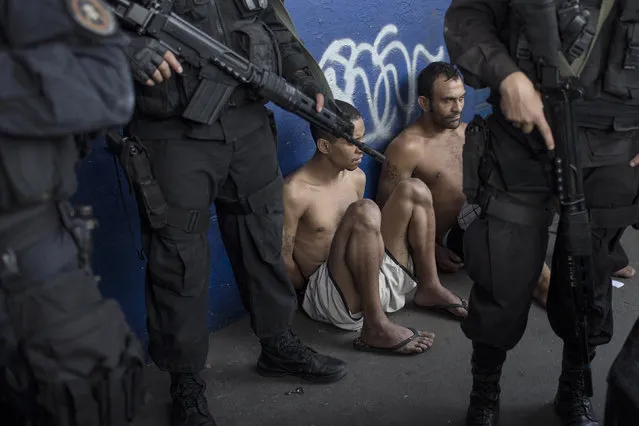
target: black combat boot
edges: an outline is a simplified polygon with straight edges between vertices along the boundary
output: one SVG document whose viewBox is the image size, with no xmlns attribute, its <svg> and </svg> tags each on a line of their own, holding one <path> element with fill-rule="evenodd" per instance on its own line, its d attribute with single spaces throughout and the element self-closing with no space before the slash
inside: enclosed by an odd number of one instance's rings
<svg viewBox="0 0 639 426">
<path fill-rule="evenodd" d="M 206 383 L 199 377 L 197 373 L 171 373 L 171 386 L 170 390 L 172 399 L 171 422 L 171 426 L 217 426 L 209 411 L 205 395 Z"/>
<path fill-rule="evenodd" d="M 502 366 L 506 357 L 506 351 L 480 344 L 473 344 L 473 354 L 471 362 L 472 367 L 473 381 L 472 390 L 470 396 L 470 403 L 467 413 L 466 426 L 494 426 L 498 425 L 499 419 L 499 405 L 500 387 L 499 383 L 501 375 Z"/>
<path fill-rule="evenodd" d="M 561 420 L 563 426 L 599 426 L 599 422 L 594 412 L 589 398 L 586 396 L 581 363 L 575 362 L 575 358 L 570 356 L 564 348 L 564 355 L 562 363 L 562 371 L 559 380 L 558 390 L 555 399 L 555 409 Z"/>
<path fill-rule="evenodd" d="M 276 377 L 290 375 L 297 376 L 309 381 L 320 383 L 326 383 L 335 382 L 343 378 L 348 373 L 344 361 L 328 356 L 319 354 L 314 350 L 304 345 L 298 337 L 289 330 L 283 333 L 273 337 L 261 339 L 262 351 L 257 363 L 257 370 L 259 374 L 269 377 Z"/>
</svg>

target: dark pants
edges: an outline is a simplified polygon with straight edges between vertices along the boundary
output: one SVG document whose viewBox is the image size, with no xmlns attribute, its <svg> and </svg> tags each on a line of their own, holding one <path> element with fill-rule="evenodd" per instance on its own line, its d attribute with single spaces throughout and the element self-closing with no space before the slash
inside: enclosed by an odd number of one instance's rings
<svg viewBox="0 0 639 426">
<path fill-rule="evenodd" d="M 548 227 L 524 225 L 483 213 L 466 231 L 464 240 L 465 266 L 474 283 L 469 302 L 469 314 L 462 324 L 463 332 L 474 342 L 508 351 L 516 346 L 525 331 L 533 293 L 543 266 L 548 240 Z M 535 205 L 550 208 L 554 205 L 552 171 L 543 147 L 537 140 L 523 136 L 498 116 L 491 116 L 488 121 L 492 136 L 492 152 L 498 167 L 495 172 L 503 187 L 496 194 L 504 199 L 531 200 Z M 592 228 L 592 248 L 594 297 L 588 321 L 590 344 L 594 346 L 609 342 L 613 333 L 613 317 L 611 307 L 612 290 L 610 276 L 614 269 L 612 252 L 625 228 Z M 639 170 L 628 166 L 630 151 L 626 152 L 624 162 L 608 166 L 592 167 L 584 170 L 584 191 L 588 208 L 613 208 L 633 205 L 639 194 Z M 574 347 L 574 335 L 571 294 L 567 284 L 567 265 L 559 264 L 556 255 L 553 260 L 547 314 L 553 330 L 570 347 Z M 583 147 L 610 149 L 611 137 L 582 129 L 579 142 Z M 626 140 L 625 145 L 629 151 L 630 143 Z M 560 235 L 556 244 L 562 244 Z"/>
<path fill-rule="evenodd" d="M 245 120 L 263 120 L 263 125 L 247 135 L 228 141 L 183 139 L 143 141 L 150 154 L 153 172 L 169 207 L 206 212 L 215 203 L 221 236 L 232 266 L 245 308 L 251 313 L 252 327 L 258 338 L 270 337 L 289 328 L 295 309 L 296 296 L 281 256 L 283 218 L 282 179 L 277 159 L 277 149 L 265 110 L 263 116 L 249 116 Z M 196 372 L 203 368 L 208 350 L 207 312 L 209 297 L 210 256 L 207 229 L 191 232 L 171 226 L 154 230 L 142 219 L 143 240 L 148 259 L 146 285 L 150 356 L 160 369 L 173 372 Z M 198 220 L 211 221 L 206 214 Z"/>
<path fill-rule="evenodd" d="M 637 423 L 637 416 L 639 416 L 639 318 L 635 323 L 626 340 L 620 352 L 613 363 L 608 376 L 608 386 L 605 411 L 605 426 L 629 426 Z"/>
</svg>

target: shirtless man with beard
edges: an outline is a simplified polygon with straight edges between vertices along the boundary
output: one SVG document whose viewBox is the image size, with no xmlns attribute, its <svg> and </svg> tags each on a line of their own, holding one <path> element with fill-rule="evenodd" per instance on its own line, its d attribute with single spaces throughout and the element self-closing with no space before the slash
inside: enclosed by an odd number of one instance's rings
<svg viewBox="0 0 639 426">
<path fill-rule="evenodd" d="M 455 272 L 463 268 L 463 231 L 458 222 L 458 217 L 466 200 L 462 188 L 462 152 L 465 139 L 466 124 L 461 122 L 461 114 L 464 106 L 465 88 L 460 74 L 452 65 L 444 62 L 432 62 L 419 74 L 417 83 L 418 103 L 423 112 L 419 118 L 405 129 L 390 143 L 385 152 L 387 161 L 382 167 L 376 200 L 380 206 L 384 206 L 392 192 L 401 181 L 411 178 L 418 178 L 427 185 L 432 195 L 436 227 L 435 250 L 437 265 L 442 272 Z M 535 293 L 535 299 L 545 307 L 551 270 L 545 264 Z"/>
<path fill-rule="evenodd" d="M 433 344 L 434 334 L 396 325 L 385 314 L 397 311 L 405 305 L 407 295 L 415 291 L 414 302 L 424 307 L 457 304 L 458 309 L 451 309 L 460 319 L 466 316 L 466 303 L 442 286 L 437 275 L 434 253 L 434 218 L 431 195 L 424 183 L 416 179 L 408 179 L 398 185 L 390 195 L 385 208 L 381 210 L 374 202 L 363 198 L 367 175 L 358 167 L 363 155 L 359 148 L 312 126 L 311 132 L 316 143 L 316 152 L 312 159 L 285 179 L 283 245 L 282 254 L 290 277 L 299 292 L 303 292 L 302 309 L 312 319 L 331 324 L 341 329 L 362 332 L 353 345 L 359 350 L 400 354 L 424 353 Z M 361 140 L 364 134 L 364 123 L 359 112 L 352 105 L 336 100 L 337 105 L 354 125 L 354 138 Z"/>
</svg>

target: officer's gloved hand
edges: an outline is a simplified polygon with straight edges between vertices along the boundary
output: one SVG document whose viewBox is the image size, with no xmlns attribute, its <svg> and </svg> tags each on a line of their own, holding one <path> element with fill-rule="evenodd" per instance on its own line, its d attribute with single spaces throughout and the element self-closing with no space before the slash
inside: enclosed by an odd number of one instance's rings
<svg viewBox="0 0 639 426">
<path fill-rule="evenodd" d="M 329 108 L 334 112 L 339 113 L 339 111 L 334 103 L 330 99 L 326 100 L 319 86 L 308 70 L 298 70 L 295 74 L 292 84 L 299 90 L 307 96 L 316 100 L 316 111 L 320 113 L 326 101 L 330 104 Z"/>
<path fill-rule="evenodd" d="M 136 81 L 152 86 L 156 83 L 160 83 L 170 78 L 172 69 L 179 73 L 183 71 L 179 62 L 171 52 L 157 40 L 149 37 L 136 37 L 131 39 L 130 43 L 127 47 L 126 52 L 130 62 L 133 77 Z"/>
</svg>

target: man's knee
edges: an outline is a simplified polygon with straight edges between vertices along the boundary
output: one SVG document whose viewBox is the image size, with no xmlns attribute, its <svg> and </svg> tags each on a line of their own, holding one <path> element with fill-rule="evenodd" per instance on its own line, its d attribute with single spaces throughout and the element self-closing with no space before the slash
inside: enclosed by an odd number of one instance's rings
<svg viewBox="0 0 639 426">
<path fill-rule="evenodd" d="M 354 221 L 354 225 L 355 229 L 367 231 L 375 231 L 379 232 L 381 228 L 381 213 L 378 206 L 371 200 L 367 199 L 362 199 L 350 205 L 345 215 L 347 217 Z"/>
<path fill-rule="evenodd" d="M 409 178 L 400 182 L 395 189 L 395 191 L 398 195 L 400 202 L 409 202 L 421 206 L 428 207 L 432 207 L 433 200 L 431 192 L 424 182 L 416 178 Z"/>
</svg>

